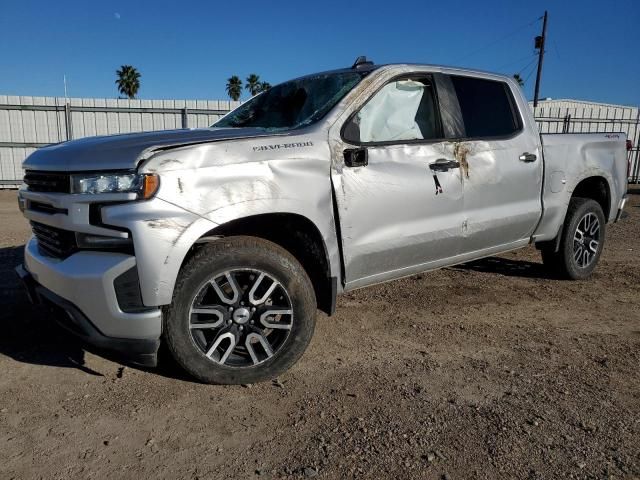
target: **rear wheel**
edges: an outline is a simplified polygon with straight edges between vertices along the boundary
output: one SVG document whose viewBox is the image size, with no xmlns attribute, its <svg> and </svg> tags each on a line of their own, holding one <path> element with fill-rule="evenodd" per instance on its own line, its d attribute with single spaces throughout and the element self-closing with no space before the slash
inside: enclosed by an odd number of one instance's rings
<svg viewBox="0 0 640 480">
<path fill-rule="evenodd" d="M 572 198 L 568 208 L 558 251 L 556 252 L 550 247 L 542 249 L 543 263 L 563 277 L 576 280 L 588 278 L 595 268 L 598 262 L 604 245 L 606 220 L 600 204 L 594 200 L 583 198 Z"/>
<path fill-rule="evenodd" d="M 228 237 L 208 244 L 199 250 L 183 268 L 176 285 L 173 303 L 166 311 L 164 336 L 170 351 L 178 363 L 193 376 L 206 383 L 240 384 L 257 382 L 274 378 L 289 368 L 300 358 L 310 341 L 314 330 L 316 305 L 313 287 L 304 269 L 291 254 L 272 242 L 252 237 Z"/>
</svg>

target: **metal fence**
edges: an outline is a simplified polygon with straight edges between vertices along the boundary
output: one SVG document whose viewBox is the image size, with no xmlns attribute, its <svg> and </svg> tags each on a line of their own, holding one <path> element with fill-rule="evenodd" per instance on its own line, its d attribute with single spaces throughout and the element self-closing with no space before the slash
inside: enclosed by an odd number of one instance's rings
<svg viewBox="0 0 640 480">
<path fill-rule="evenodd" d="M 535 108 L 534 114 L 540 133 L 584 133 L 607 132 L 623 132 L 631 142 L 632 148 L 628 153 L 629 175 L 629 183 L 640 183 L 640 109 L 632 107 L 598 106 L 579 108 L 543 107 Z"/>
<path fill-rule="evenodd" d="M 0 188 L 19 187 L 23 174 L 22 161 L 38 147 L 67 140 L 91 136 L 146 131 L 209 126 L 226 113 L 237 106 L 240 102 L 208 100 L 141 100 L 46 97 L 0 96 Z"/>
</svg>

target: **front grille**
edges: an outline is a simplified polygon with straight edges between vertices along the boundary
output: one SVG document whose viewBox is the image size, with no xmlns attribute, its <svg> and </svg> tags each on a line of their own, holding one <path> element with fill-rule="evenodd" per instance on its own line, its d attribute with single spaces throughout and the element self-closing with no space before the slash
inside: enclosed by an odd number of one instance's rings
<svg viewBox="0 0 640 480">
<path fill-rule="evenodd" d="M 39 249 L 43 254 L 57 258 L 63 259 L 69 256 L 78 250 L 75 233 L 70 231 L 61 229 L 40 223 L 36 222 L 31 222 L 33 232 L 37 240 Z"/>
<path fill-rule="evenodd" d="M 68 209 L 61 208 L 57 208 L 49 204 L 44 203 L 35 201 L 29 201 L 28 205 L 30 210 L 36 211 L 49 214 L 57 214 L 59 213 L 67 215 L 68 213 Z"/>
<path fill-rule="evenodd" d="M 70 184 L 70 176 L 68 173 L 33 171 L 26 171 L 23 181 L 28 186 L 28 190 L 39 192 L 49 192 L 70 193 L 71 189 Z"/>
</svg>

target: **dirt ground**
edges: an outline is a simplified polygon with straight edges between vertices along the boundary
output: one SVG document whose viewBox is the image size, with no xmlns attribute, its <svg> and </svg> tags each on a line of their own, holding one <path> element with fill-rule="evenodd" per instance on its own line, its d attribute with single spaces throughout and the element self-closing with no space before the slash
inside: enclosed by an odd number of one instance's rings
<svg viewBox="0 0 640 480">
<path fill-rule="evenodd" d="M 29 305 L 11 270 L 22 260 L 22 246 L 30 231 L 18 211 L 15 192 L 0 191 L 0 478 L 160 478 L 183 479 L 266 478 L 364 478 L 489 479 L 640 478 L 640 189 L 634 190 L 626 221 L 609 227 L 604 254 L 592 280 L 581 282 L 560 281 L 547 275 L 534 248 L 353 292 L 341 298 L 335 317 L 320 316 L 311 348 L 291 371 L 274 382 L 248 386 L 211 386 L 195 383 L 169 363 L 153 371 L 130 368 L 84 351 L 74 339 L 57 327 L 47 313 Z"/>
</svg>

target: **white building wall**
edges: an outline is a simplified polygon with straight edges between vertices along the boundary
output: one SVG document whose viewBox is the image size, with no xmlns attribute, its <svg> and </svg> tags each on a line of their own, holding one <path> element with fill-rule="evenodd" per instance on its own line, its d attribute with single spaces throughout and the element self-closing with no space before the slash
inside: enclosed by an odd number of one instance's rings
<svg viewBox="0 0 640 480">
<path fill-rule="evenodd" d="M 534 110 L 534 116 L 537 120 L 542 133 L 562 133 L 565 117 L 570 124 L 570 133 L 618 132 L 622 132 L 637 145 L 640 139 L 638 135 L 639 108 L 635 107 L 567 99 L 538 101 L 538 105 Z"/>
</svg>

